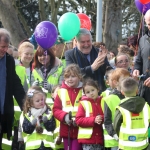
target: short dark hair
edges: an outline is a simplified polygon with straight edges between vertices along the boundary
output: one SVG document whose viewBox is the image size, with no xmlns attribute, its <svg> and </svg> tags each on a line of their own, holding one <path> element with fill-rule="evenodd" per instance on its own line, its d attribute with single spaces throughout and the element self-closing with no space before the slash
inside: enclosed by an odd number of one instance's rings
<svg viewBox="0 0 150 150">
<path fill-rule="evenodd" d="M 122 79 L 121 86 L 121 91 L 123 91 L 126 97 L 127 96 L 133 96 L 133 95 L 136 91 L 138 88 L 138 83 L 134 78 L 130 77 L 127 78 L 126 77 L 123 81 Z"/>
</svg>

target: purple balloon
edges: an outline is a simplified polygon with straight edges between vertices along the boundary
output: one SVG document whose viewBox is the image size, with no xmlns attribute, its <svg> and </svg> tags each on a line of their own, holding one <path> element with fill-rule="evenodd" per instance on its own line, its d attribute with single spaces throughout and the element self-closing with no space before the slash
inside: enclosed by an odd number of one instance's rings
<svg viewBox="0 0 150 150">
<path fill-rule="evenodd" d="M 56 26 L 51 22 L 47 21 L 43 21 L 41 22 L 37 25 L 34 33 L 35 37 L 36 40 L 39 45 L 44 49 L 48 49 L 54 45 L 57 39 L 58 33 Z"/>
<path fill-rule="evenodd" d="M 137 8 L 141 13 L 145 14 L 147 11 L 148 10 L 150 9 L 150 3 L 144 4 L 141 3 L 140 0 L 135 0 L 135 4 Z"/>
</svg>

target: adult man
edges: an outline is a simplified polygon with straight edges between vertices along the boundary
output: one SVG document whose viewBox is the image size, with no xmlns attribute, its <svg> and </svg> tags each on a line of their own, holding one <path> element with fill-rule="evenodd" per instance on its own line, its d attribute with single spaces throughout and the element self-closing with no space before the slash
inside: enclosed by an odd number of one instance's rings
<svg viewBox="0 0 150 150">
<path fill-rule="evenodd" d="M 101 92 L 105 90 L 106 89 L 104 81 L 104 77 L 107 65 L 108 67 L 109 65 L 106 55 L 108 54 L 104 52 L 99 52 L 99 49 L 96 48 L 92 46 L 92 37 L 90 32 L 86 29 L 81 28 L 79 32 L 75 38 L 77 42 L 76 45 L 76 47 L 71 50 L 66 51 L 65 56 L 66 61 L 66 65 L 68 65 L 72 63 L 78 64 L 80 68 L 84 78 L 86 77 L 90 77 L 95 80 L 98 81 L 99 87 L 100 85 Z"/>
<path fill-rule="evenodd" d="M 150 88 L 150 10 L 148 10 L 144 16 L 146 24 L 148 28 L 148 30 L 144 36 L 142 36 L 139 42 L 138 53 L 135 61 L 133 75 L 134 77 L 138 77 L 143 74 L 144 76 L 140 79 L 139 88 L 139 95 L 144 98 L 148 103 L 150 105 Z"/>
<path fill-rule="evenodd" d="M 9 140 L 12 135 L 12 128 L 13 124 L 14 112 L 13 95 L 15 97 L 20 107 L 22 108 L 23 100 L 25 93 L 20 80 L 15 71 L 15 63 L 13 57 L 6 53 L 7 50 L 10 42 L 10 36 L 9 32 L 5 29 L 4 28 L 0 28 L 0 148 L 1 150 L 1 146 L 3 133 L 7 133 L 7 137 Z"/>
</svg>

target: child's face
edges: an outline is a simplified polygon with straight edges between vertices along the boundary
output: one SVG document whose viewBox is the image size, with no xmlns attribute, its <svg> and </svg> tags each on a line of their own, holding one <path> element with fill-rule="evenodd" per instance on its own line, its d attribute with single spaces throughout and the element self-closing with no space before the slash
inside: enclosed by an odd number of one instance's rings
<svg viewBox="0 0 150 150">
<path fill-rule="evenodd" d="M 45 98 L 46 98 L 44 94 L 40 93 L 36 93 L 38 94 L 34 94 L 33 99 L 32 103 L 33 101 L 32 107 L 37 108 L 35 109 L 39 109 L 44 108 L 45 104 Z"/>
<path fill-rule="evenodd" d="M 71 75 L 65 78 L 65 81 L 69 87 L 75 88 L 78 87 L 80 80 L 79 78 L 72 73 L 71 74 Z"/>
<path fill-rule="evenodd" d="M 121 55 L 117 57 L 116 67 L 119 68 L 123 68 L 128 69 L 130 64 L 128 57 L 125 55 Z"/>
<path fill-rule="evenodd" d="M 89 98 L 91 98 L 95 100 L 98 96 L 98 89 L 92 86 L 86 85 L 84 88 L 85 95 Z"/>
<path fill-rule="evenodd" d="M 29 47 L 25 48 L 24 47 L 24 51 L 23 49 L 20 55 L 21 61 L 25 63 L 30 63 L 32 60 L 34 56 L 34 50 L 32 48 Z"/>
</svg>

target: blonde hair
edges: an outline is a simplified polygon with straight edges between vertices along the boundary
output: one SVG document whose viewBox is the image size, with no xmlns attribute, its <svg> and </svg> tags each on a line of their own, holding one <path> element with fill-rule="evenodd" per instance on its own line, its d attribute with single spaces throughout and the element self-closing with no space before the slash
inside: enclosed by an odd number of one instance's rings
<svg viewBox="0 0 150 150">
<path fill-rule="evenodd" d="M 79 78 L 81 80 L 82 80 L 82 76 L 79 66 L 75 64 L 71 64 L 67 66 L 64 71 L 64 78 L 68 78 L 71 74 L 73 74 Z"/>
<path fill-rule="evenodd" d="M 40 93 L 44 95 L 45 95 L 45 102 L 46 100 L 46 93 L 44 93 L 41 87 L 37 86 L 33 86 L 29 88 L 27 93 L 26 96 L 23 108 L 23 113 L 25 114 L 29 111 L 32 106 L 33 102 L 33 98 L 34 94 L 36 94 Z M 49 108 L 47 104 L 46 104 L 48 108 Z"/>
<path fill-rule="evenodd" d="M 120 77 L 123 76 L 130 76 L 130 74 L 128 70 L 123 68 L 117 68 L 111 72 L 111 80 L 113 81 L 114 80 L 119 81 Z"/>
<path fill-rule="evenodd" d="M 23 43 L 19 45 L 18 51 L 19 55 L 20 56 L 24 49 L 24 48 L 28 48 L 28 47 L 34 50 L 34 45 L 29 42 L 23 42 Z"/>
</svg>

